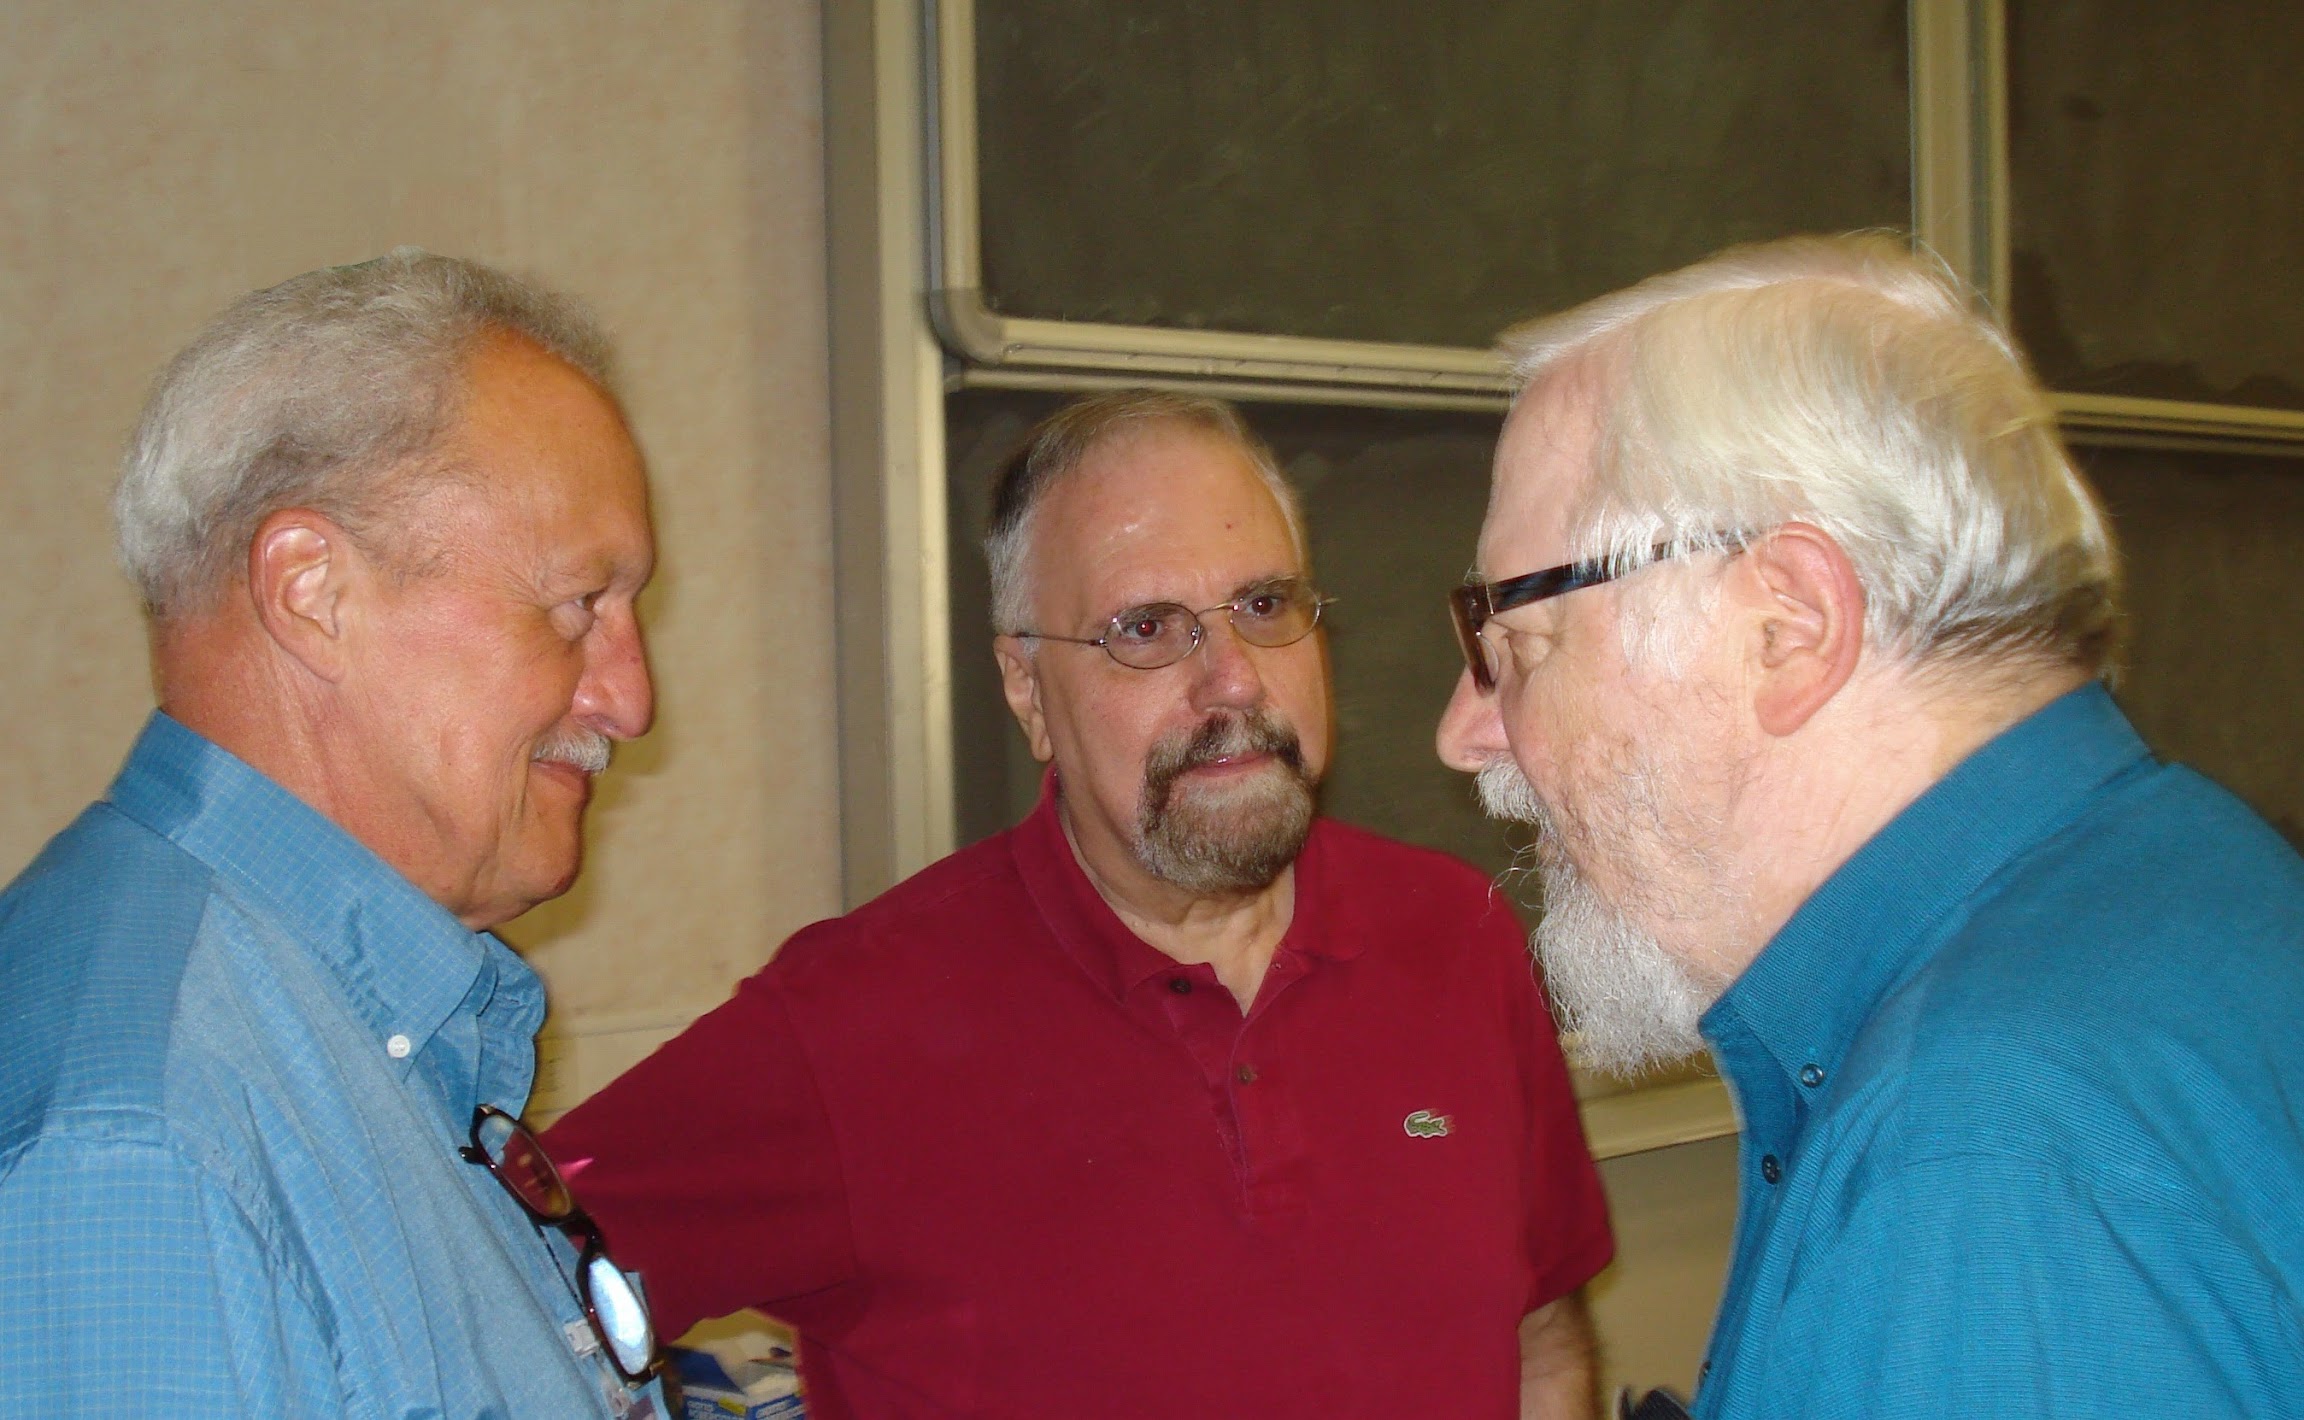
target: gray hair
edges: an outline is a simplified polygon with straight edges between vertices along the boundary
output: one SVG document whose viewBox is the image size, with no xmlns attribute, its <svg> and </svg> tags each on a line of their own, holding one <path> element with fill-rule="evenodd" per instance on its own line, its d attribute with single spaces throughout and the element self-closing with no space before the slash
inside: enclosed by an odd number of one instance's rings
<svg viewBox="0 0 2304 1420">
<path fill-rule="evenodd" d="M 1914 254 L 1899 238 L 1878 233 L 1791 239 L 1739 248 L 1505 333 L 1504 350 L 1524 387 L 1574 368 L 1597 377 L 1599 430 L 1593 475 L 1570 520 L 1574 551 L 1631 566 L 1659 544 L 1686 549 L 1800 520 L 1822 528 L 1844 547 L 1865 589 L 1867 638 L 1907 663 L 2058 660 L 2101 672 L 2118 640 L 2118 562 L 2107 518 L 2060 442 L 2053 412 L 2014 344 L 1939 260 Z"/>
<path fill-rule="evenodd" d="M 983 546 L 990 573 L 990 611 L 995 633 L 1008 634 L 1025 629 L 1031 614 L 1029 551 L 1034 515 L 1048 490 L 1101 448 L 1131 434 L 1160 425 L 1180 426 L 1213 435 L 1239 448 L 1278 501 L 1299 557 L 1309 557 L 1299 497 L 1281 470 L 1270 447 L 1250 429 L 1233 404 L 1215 398 L 1134 387 L 1077 399 L 1040 422 L 997 473 Z"/>
<path fill-rule="evenodd" d="M 203 611 L 229 585 L 261 520 L 283 507 L 308 506 L 327 514 L 364 542 L 420 482 L 404 467 L 433 450 L 461 412 L 467 361 L 474 345 L 493 332 L 531 340 L 611 392 L 612 362 L 607 340 L 580 304 L 481 264 L 403 247 L 375 261 L 315 271 L 243 297 L 214 319 L 158 376 L 127 451 L 114 505 L 120 559 L 156 617 Z"/>
</svg>

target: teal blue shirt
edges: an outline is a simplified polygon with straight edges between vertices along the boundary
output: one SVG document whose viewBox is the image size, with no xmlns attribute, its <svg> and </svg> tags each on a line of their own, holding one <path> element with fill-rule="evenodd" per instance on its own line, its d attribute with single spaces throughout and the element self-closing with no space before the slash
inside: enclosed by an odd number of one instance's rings
<svg viewBox="0 0 2304 1420">
<path fill-rule="evenodd" d="M 466 1420 L 651 1413 L 657 1394 L 625 1390 L 595 1353 L 568 1281 L 566 1240 L 544 1237 L 489 1175 L 456 1155 L 481 1100 L 517 1113 L 530 1087 L 543 994 L 537 977 L 493 936 L 472 933 L 353 839 L 246 765 L 165 716 L 153 716 L 108 796 L 61 834 L 0 898 L 0 1414 L 14 1416 L 379 1417 Z"/>
<path fill-rule="evenodd" d="M 2304 862 L 2270 827 L 2200 776 L 2154 761 L 2106 694 L 2094 685 L 2065 696 L 1986 745 L 1907 809 L 1825 882 L 1702 1022 L 1743 1112 L 1739 1223 L 1730 1280 L 1698 1393 L 1698 1417 L 2269 1416 L 2304 1413 Z"/>
</svg>

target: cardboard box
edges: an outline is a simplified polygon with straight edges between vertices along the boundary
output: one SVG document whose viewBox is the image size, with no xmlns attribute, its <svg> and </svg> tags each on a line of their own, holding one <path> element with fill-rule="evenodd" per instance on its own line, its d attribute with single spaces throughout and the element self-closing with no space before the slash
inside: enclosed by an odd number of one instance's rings
<svg viewBox="0 0 2304 1420">
<path fill-rule="evenodd" d="M 671 1368 L 681 1392 L 683 1420 L 803 1420 L 805 1409 L 799 1393 L 799 1380 L 790 1352 L 776 1351 L 764 1357 L 733 1353 L 726 1348 L 708 1350 L 672 1347 Z"/>
</svg>

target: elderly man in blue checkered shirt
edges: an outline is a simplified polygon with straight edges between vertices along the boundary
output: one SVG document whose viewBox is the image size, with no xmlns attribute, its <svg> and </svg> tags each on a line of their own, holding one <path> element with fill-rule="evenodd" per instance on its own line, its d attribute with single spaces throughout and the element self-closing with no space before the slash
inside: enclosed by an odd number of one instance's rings
<svg viewBox="0 0 2304 1420">
<path fill-rule="evenodd" d="M 564 1417 L 661 1413 L 644 1310 L 513 1123 L 528 1094 L 543 997 L 537 977 L 488 930 L 570 887 L 579 863 L 583 808 L 614 743 L 646 732 L 654 709 L 635 603 L 654 562 L 645 473 L 613 392 L 605 342 L 572 303 L 476 264 L 403 249 L 373 263 L 312 273 L 237 301 L 167 367 L 149 399 L 115 500 L 121 553 L 148 606 L 159 703 L 115 783 L 0 896 L 0 1270 L 9 1292 L 0 1339 L 0 1411 L 15 1415 Z"/>
</svg>

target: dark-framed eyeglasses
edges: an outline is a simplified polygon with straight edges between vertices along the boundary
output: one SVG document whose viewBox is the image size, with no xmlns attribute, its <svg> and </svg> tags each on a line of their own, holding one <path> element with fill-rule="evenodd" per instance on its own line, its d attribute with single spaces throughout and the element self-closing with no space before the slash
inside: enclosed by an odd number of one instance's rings
<svg viewBox="0 0 2304 1420">
<path fill-rule="evenodd" d="M 458 1149 L 465 1161 L 485 1167 L 536 1223 L 561 1229 L 580 1249 L 575 1288 L 585 1314 L 617 1372 L 628 1382 L 644 1382 L 658 1366 L 656 1339 L 645 1302 L 619 1268 L 608 1258 L 600 1228 L 582 1209 L 535 1135 L 516 1117 L 484 1103 L 475 1110 L 470 1144 Z"/>
<path fill-rule="evenodd" d="M 1268 649 L 1288 646 L 1306 638 L 1319 623 L 1323 610 L 1334 603 L 1301 578 L 1285 578 L 1262 584 L 1224 603 L 1196 610 L 1168 601 L 1130 607 L 1111 617 L 1103 637 L 1086 638 L 1031 631 L 1013 632 L 1016 637 L 1099 647 L 1121 666 L 1142 670 L 1158 669 L 1180 662 L 1199 647 L 1206 632 L 1201 617 L 1224 611 L 1234 632 L 1248 644 Z"/>
<path fill-rule="evenodd" d="M 1516 608 L 1617 579 L 1673 557 L 1743 545 L 1746 534 L 1717 534 L 1696 541 L 1656 544 L 1645 556 L 1629 561 L 1607 558 L 1582 560 L 1491 583 L 1470 581 L 1449 593 L 1452 622 L 1476 690 L 1486 694 L 1496 689 L 1496 672 L 1489 643 L 1481 634 L 1489 619 Z"/>
</svg>

